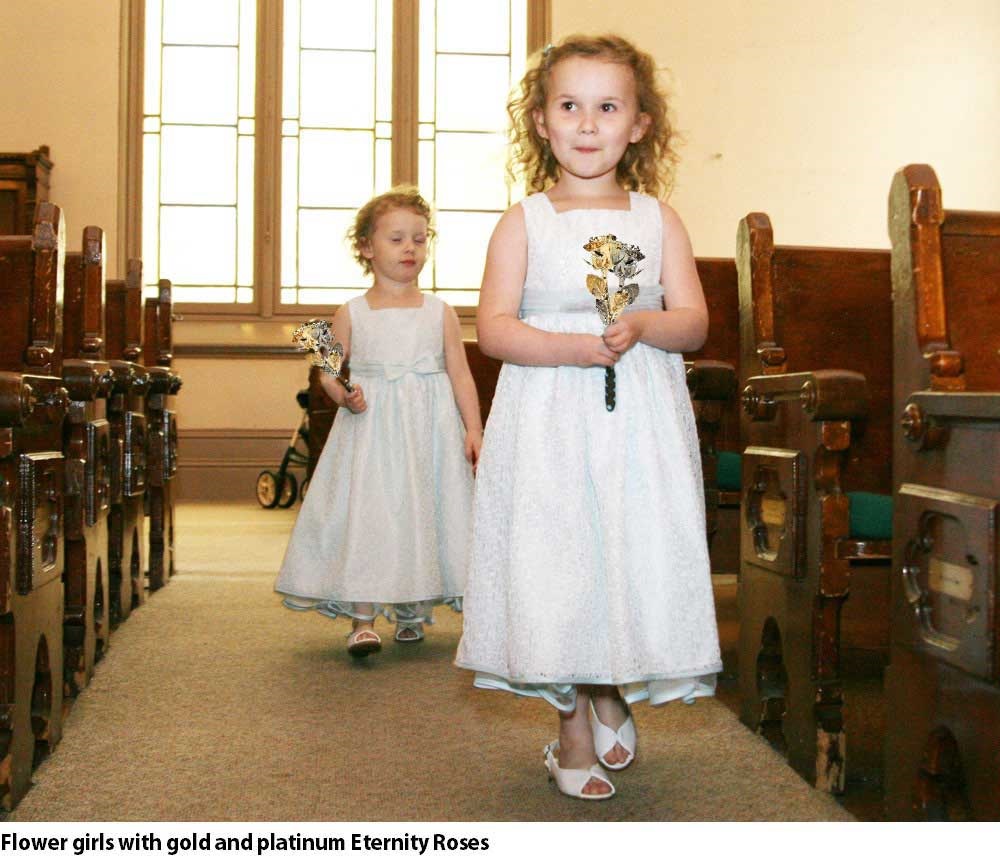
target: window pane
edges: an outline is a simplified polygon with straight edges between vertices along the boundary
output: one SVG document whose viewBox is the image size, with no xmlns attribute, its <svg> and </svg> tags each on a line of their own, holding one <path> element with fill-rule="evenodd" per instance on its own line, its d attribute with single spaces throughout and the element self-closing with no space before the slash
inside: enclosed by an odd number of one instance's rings
<svg viewBox="0 0 1000 861">
<path fill-rule="evenodd" d="M 419 26 L 419 60 L 418 64 L 419 118 L 420 123 L 433 123 L 435 114 L 435 99 L 436 85 L 435 80 L 436 58 L 436 0 L 421 0 L 419 10 L 420 17 Z"/>
<path fill-rule="evenodd" d="M 436 292 L 437 296 L 453 307 L 477 307 L 479 300 L 479 291 L 478 287 L 474 290 L 440 290 Z"/>
<path fill-rule="evenodd" d="M 504 181 L 506 150 L 506 137 L 501 134 L 472 134 L 442 133 L 437 136 L 437 159 L 443 169 L 438 172 L 435 193 L 436 205 L 445 209 L 483 209 L 502 210 L 507 207 L 508 196 Z"/>
<path fill-rule="evenodd" d="M 281 304 L 322 301 L 314 291 L 363 286 L 366 281 L 342 239 L 357 207 L 391 183 L 391 139 L 391 130 L 392 26 L 393 0 L 285 0 L 286 28 L 284 37 L 285 103 L 282 108 L 283 130 L 281 273 L 282 279 Z M 295 93 L 291 93 L 289 83 L 295 82 Z M 295 33 L 288 25 L 294 19 Z"/>
<path fill-rule="evenodd" d="M 485 259 L 489 238 L 498 220 L 498 215 L 492 213 L 446 212 L 438 211 L 436 218 L 438 235 L 435 241 L 435 279 L 437 288 L 462 290 L 477 289 L 481 284 Z"/>
<path fill-rule="evenodd" d="M 282 85 L 283 89 L 281 117 L 297 117 L 299 113 L 299 52 L 300 6 L 299 0 L 285 0 L 284 5 L 283 40 Z"/>
<path fill-rule="evenodd" d="M 236 134 L 233 128 L 175 126 L 164 126 L 162 130 L 162 180 L 161 201 L 165 203 L 195 204 L 199 203 L 232 204 L 236 202 Z"/>
<path fill-rule="evenodd" d="M 509 50 L 509 34 L 510 0 L 477 0 L 473 3 L 466 0 L 437 0 L 437 51 L 442 52 L 483 53 L 499 53 L 506 54 Z"/>
<path fill-rule="evenodd" d="M 437 129 L 469 131 L 479 130 L 494 131 L 506 128 L 506 106 L 509 90 L 509 60 L 505 57 L 483 56 L 453 56 L 439 55 L 437 63 Z"/>
<path fill-rule="evenodd" d="M 161 43 L 161 27 L 162 13 L 160 0 L 147 0 L 145 12 L 145 46 L 144 67 L 144 113 L 149 114 L 160 114 L 160 95 L 161 73 L 160 59 Z"/>
<path fill-rule="evenodd" d="M 194 207 L 164 206 L 160 208 L 161 228 L 160 277 L 169 278 L 175 284 L 234 284 L 236 251 L 236 209 L 231 207 Z"/>
<path fill-rule="evenodd" d="M 301 46 L 307 48 L 373 50 L 375 46 L 375 0 L 301 0 Z"/>
<path fill-rule="evenodd" d="M 144 261 L 143 274 L 145 283 L 156 285 L 159 279 L 158 261 L 159 249 L 159 134 L 146 134 L 143 140 L 143 180 L 142 257 Z"/>
<path fill-rule="evenodd" d="M 392 39 L 393 17 L 393 0 L 377 0 L 376 21 L 377 43 L 376 55 L 377 95 L 377 119 L 381 121 L 391 121 L 392 113 L 392 66 L 393 44 Z"/>
<path fill-rule="evenodd" d="M 301 57 L 301 110 L 300 121 L 302 125 L 347 128 L 374 128 L 374 53 L 303 51 Z"/>
<path fill-rule="evenodd" d="M 254 284 L 254 263 L 253 258 L 254 226 L 253 191 L 254 169 L 254 139 L 250 136 L 240 136 L 239 142 L 238 185 L 239 189 L 238 204 L 238 284 L 242 286 L 249 286 Z"/>
<path fill-rule="evenodd" d="M 165 47 L 163 51 L 163 95 L 162 118 L 164 122 L 235 124 L 237 117 L 237 50 L 232 48 L 209 48 Z"/>
<path fill-rule="evenodd" d="M 351 255 L 344 237 L 355 216 L 354 210 L 302 210 L 299 217 L 299 285 L 317 287 L 334 286 L 366 286 L 366 279 L 357 263 Z"/>
<path fill-rule="evenodd" d="M 297 200 L 298 178 L 298 138 L 283 138 L 282 145 L 282 204 L 281 227 L 281 281 L 283 287 L 298 284 L 298 217 Z"/>
<path fill-rule="evenodd" d="M 256 15 L 255 0 L 241 0 L 240 40 L 239 97 L 239 115 L 243 117 L 253 117 L 255 113 L 256 40 Z"/>
<path fill-rule="evenodd" d="M 174 286 L 172 291 L 172 297 L 175 302 L 198 303 L 213 303 L 228 304 L 234 302 L 236 297 L 236 288 L 228 287 L 188 286 Z"/>
<path fill-rule="evenodd" d="M 322 305 L 339 305 L 363 293 L 362 289 L 302 289 L 298 291 L 298 302 L 303 304 Z"/>
<path fill-rule="evenodd" d="M 391 164 L 391 142 L 387 140 L 378 140 L 376 143 L 376 158 L 375 185 L 374 189 L 375 193 L 380 193 L 389 189 L 392 185 Z"/>
<path fill-rule="evenodd" d="M 299 206 L 349 207 L 362 205 L 372 194 L 374 181 L 374 140 L 371 132 L 339 131 L 307 131 L 300 135 Z"/>
<path fill-rule="evenodd" d="M 237 45 L 239 30 L 239 4 L 238 0 L 169 0 L 163 0 L 163 42 L 168 43 L 211 45 Z"/>
</svg>

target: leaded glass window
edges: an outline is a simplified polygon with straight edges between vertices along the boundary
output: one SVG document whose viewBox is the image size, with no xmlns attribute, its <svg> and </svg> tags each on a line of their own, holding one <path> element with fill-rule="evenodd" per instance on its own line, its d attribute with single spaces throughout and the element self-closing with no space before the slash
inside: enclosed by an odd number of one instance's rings
<svg viewBox="0 0 1000 861">
<path fill-rule="evenodd" d="M 521 195 L 507 186 L 504 173 L 506 101 L 523 72 L 528 48 L 528 12 L 548 0 L 142 0 L 145 33 L 142 135 L 142 250 L 144 278 L 151 295 L 160 277 L 172 280 L 175 302 L 221 313 L 300 313 L 304 307 L 338 305 L 368 285 L 342 238 L 359 205 L 398 182 L 416 182 L 435 209 L 439 237 L 420 279 L 422 289 L 439 291 L 454 305 L 475 305 L 488 238 L 499 214 Z"/>
<path fill-rule="evenodd" d="M 253 249 L 254 233 L 253 180 L 254 162 L 256 13 L 255 0 L 147 0 L 143 142 L 143 230 L 142 253 L 147 294 L 155 296 L 159 278 L 171 278 L 175 302 L 249 303 L 253 301 Z"/>
</svg>

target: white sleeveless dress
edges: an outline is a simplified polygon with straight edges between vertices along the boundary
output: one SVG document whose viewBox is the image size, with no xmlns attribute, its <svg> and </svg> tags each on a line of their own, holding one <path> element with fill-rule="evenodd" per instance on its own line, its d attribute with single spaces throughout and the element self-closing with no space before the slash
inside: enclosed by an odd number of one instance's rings
<svg viewBox="0 0 1000 861">
<path fill-rule="evenodd" d="M 617 406 L 611 413 L 605 408 L 605 368 L 503 366 L 489 416 L 477 476 L 472 548 L 464 605 L 464 631 L 455 664 L 476 671 L 475 686 L 542 697 L 563 711 L 574 708 L 576 684 L 619 684 L 629 703 L 648 698 L 653 704 L 713 694 L 721 663 L 707 549 L 700 454 L 681 355 L 636 343 L 616 364 Z M 610 234 L 642 250 L 639 296 L 629 310 L 662 310 L 661 266 L 662 222 L 659 202 L 632 192 L 628 211 L 578 210 L 557 213 L 545 193 L 521 201 L 527 226 L 528 262 L 520 315 L 525 323 L 546 331 L 601 334 L 603 326 L 585 282 L 592 270 L 584 246 L 592 236 Z"/>
<path fill-rule="evenodd" d="M 446 602 L 459 611 L 465 582 L 472 507 L 473 472 L 464 455 L 465 431 L 445 368 L 443 322 L 444 302 L 425 293 L 422 307 L 371 310 L 364 296 L 349 301 L 351 325 L 350 377 L 364 389 L 368 409 L 359 415 L 340 408 L 313 475 L 294 528 L 275 587 L 290 609 L 315 609 L 327 615 L 371 619 L 373 614 L 357 612 L 356 603 L 374 603 L 374 613 L 404 621 L 430 621 L 433 605 Z"/>
</svg>

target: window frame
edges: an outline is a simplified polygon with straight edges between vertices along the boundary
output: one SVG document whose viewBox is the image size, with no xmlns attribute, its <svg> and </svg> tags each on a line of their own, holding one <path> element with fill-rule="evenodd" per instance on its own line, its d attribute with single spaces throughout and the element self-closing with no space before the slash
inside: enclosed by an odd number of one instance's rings
<svg viewBox="0 0 1000 861">
<path fill-rule="evenodd" d="M 175 310 L 186 318 L 210 322 L 291 321 L 318 314 L 328 314 L 335 305 L 310 305 L 280 306 L 281 270 L 281 123 L 283 0 L 257 0 L 257 81 L 270 81 L 270 87 L 256 86 L 255 98 L 254 191 L 254 300 L 250 303 L 175 303 Z M 125 0 L 122 6 L 121 34 L 122 126 L 120 145 L 125 158 L 120 159 L 118 220 L 119 230 L 117 249 L 119 271 L 125 272 L 127 259 L 142 259 L 143 90 L 144 74 L 145 0 Z M 419 0 L 393 0 L 393 32 L 392 183 L 416 182 L 418 174 L 418 102 Z M 527 49 L 529 55 L 549 42 L 551 30 L 551 0 L 527 0 Z M 455 307 L 464 320 L 474 319 L 475 306 Z"/>
</svg>

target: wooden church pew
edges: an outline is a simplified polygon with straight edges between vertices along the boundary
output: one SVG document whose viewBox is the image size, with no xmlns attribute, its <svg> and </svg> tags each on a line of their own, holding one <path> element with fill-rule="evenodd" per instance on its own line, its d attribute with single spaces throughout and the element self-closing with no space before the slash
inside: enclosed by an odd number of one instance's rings
<svg viewBox="0 0 1000 861">
<path fill-rule="evenodd" d="M 60 308 L 65 241 L 61 210 L 48 202 L 37 205 L 32 236 L 0 236 L 0 303 L 5 321 L 0 330 L 0 807 L 12 808 L 29 788 L 32 769 L 57 743 L 62 733 L 62 677 L 64 596 L 62 579 L 64 564 L 63 500 L 64 466 L 62 430 L 69 399 L 61 381 Z"/>
<path fill-rule="evenodd" d="M 502 362 L 481 352 L 478 347 L 478 342 L 471 340 L 463 340 L 467 360 L 476 386 L 480 409 L 481 417 L 484 427 L 487 421 L 496 387 Z"/>
<path fill-rule="evenodd" d="M 108 521 L 110 486 L 110 426 L 106 417 L 112 381 L 110 366 L 104 359 L 105 239 L 101 228 L 91 226 L 83 229 L 82 252 L 66 253 L 63 310 L 63 379 L 71 400 L 65 429 L 66 493 L 64 671 L 65 696 L 74 698 L 90 681 L 96 662 L 104 655 L 110 633 L 108 589 Z"/>
<path fill-rule="evenodd" d="M 856 594 L 847 614 L 855 624 L 855 645 L 887 650 L 889 534 L 885 513 L 891 503 L 891 432 L 890 428 L 891 324 L 889 253 L 885 251 L 775 246 L 768 216 L 754 212 L 741 221 L 738 237 L 742 369 L 758 367 L 758 375 L 749 377 L 742 395 L 747 446 L 742 466 L 739 672 L 742 722 L 766 735 L 780 730 L 790 764 L 815 786 L 833 792 L 843 791 L 846 759 L 843 690 L 840 675 L 842 609 L 850 594 Z M 858 520 L 859 509 L 879 502 L 883 522 Z"/>
<path fill-rule="evenodd" d="M 172 312 L 171 283 L 167 280 L 159 280 L 158 297 L 146 298 L 144 308 L 145 333 L 144 338 L 144 362 L 150 374 L 150 387 L 146 403 L 149 456 L 147 468 L 148 538 L 148 561 L 147 582 L 151 591 L 161 588 L 173 576 L 175 568 L 174 551 L 175 514 L 173 480 L 177 470 L 177 433 L 176 412 L 170 408 L 170 398 L 180 390 L 182 380 L 172 369 Z"/>
<path fill-rule="evenodd" d="M 337 407 L 324 391 L 320 382 L 322 372 L 319 368 L 311 367 L 309 377 L 309 463 L 307 476 L 311 476 L 330 431 L 336 414 Z M 477 342 L 466 339 L 463 344 L 477 391 L 482 419 L 485 426 L 500 370 L 502 362 L 487 356 L 479 350 Z"/>
<path fill-rule="evenodd" d="M 896 495 L 893 548 L 892 634 L 890 664 L 886 672 L 887 730 L 885 742 L 886 804 L 890 819 L 1000 819 L 1000 625 L 997 618 L 1000 577 L 1000 325 L 1000 213 L 943 210 L 941 188 L 931 167 L 912 164 L 895 174 L 889 204 L 894 300 L 894 406 L 896 413 L 893 466 Z"/>
<path fill-rule="evenodd" d="M 132 609 L 145 601 L 144 524 L 143 498 L 146 488 L 147 432 L 144 402 L 149 386 L 149 373 L 139 362 L 142 357 L 141 334 L 141 260 L 128 261 L 127 278 L 107 280 L 105 325 L 106 353 L 113 375 L 112 394 L 108 402 L 108 418 L 111 428 L 112 464 L 109 521 L 109 583 L 112 626 L 116 626 L 130 615 Z"/>
<path fill-rule="evenodd" d="M 744 447 L 737 389 L 740 359 L 737 273 L 734 259 L 722 258 L 696 258 L 696 264 L 709 312 L 709 332 L 706 342 L 698 352 L 686 354 L 687 378 L 698 428 L 705 492 L 707 529 L 713 573 L 736 573 L 739 567 L 740 454 Z"/>
</svg>

